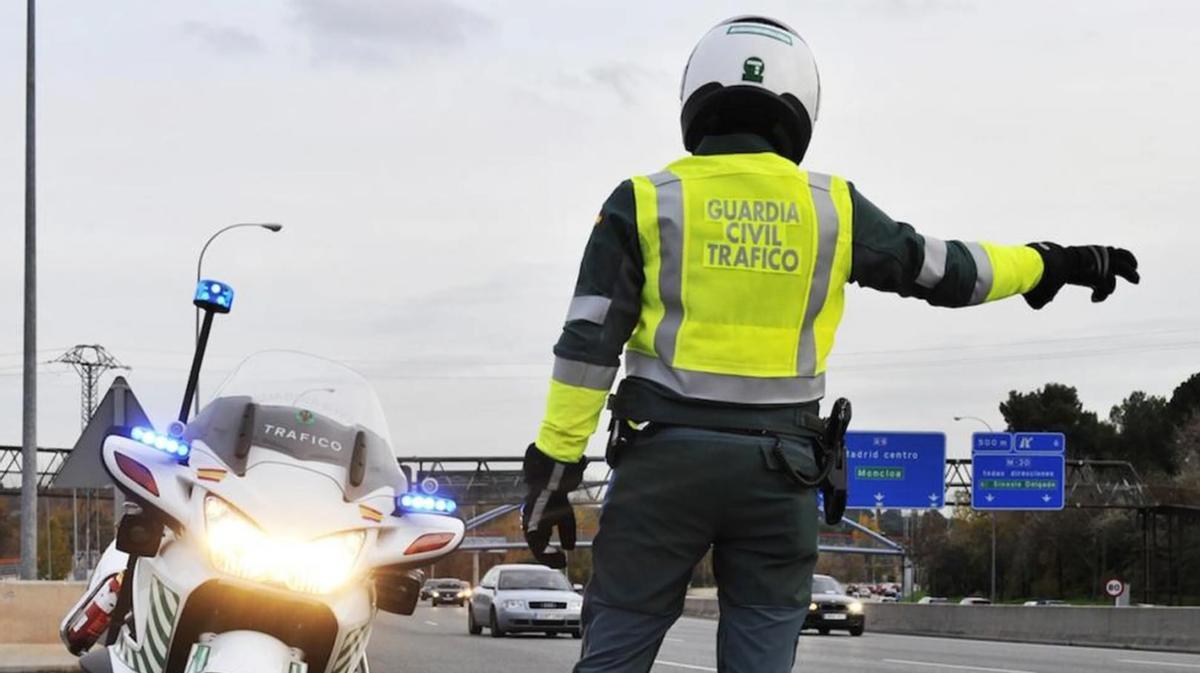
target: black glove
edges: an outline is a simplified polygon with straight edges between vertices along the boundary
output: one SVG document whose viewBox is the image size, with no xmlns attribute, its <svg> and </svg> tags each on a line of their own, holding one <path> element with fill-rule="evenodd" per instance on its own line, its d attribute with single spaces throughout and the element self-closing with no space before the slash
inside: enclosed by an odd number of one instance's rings
<svg viewBox="0 0 1200 673">
<path fill-rule="evenodd" d="M 1102 302 L 1115 290 L 1117 276 L 1135 284 L 1141 279 L 1137 271 L 1138 262 L 1134 255 L 1126 249 L 1094 245 L 1065 247 L 1049 242 L 1028 244 L 1042 256 L 1044 267 L 1043 275 L 1037 286 L 1023 295 L 1027 303 L 1035 309 L 1040 309 L 1052 300 L 1060 289 L 1067 284 L 1084 286 L 1092 289 L 1092 302 Z"/>
<path fill-rule="evenodd" d="M 557 527 L 562 550 L 574 550 L 576 541 L 576 522 L 573 510 L 568 499 L 568 493 L 580 485 L 587 460 L 583 458 L 577 463 L 567 463 L 553 460 L 532 444 L 526 450 L 523 467 L 524 477 L 528 490 L 522 509 L 522 528 L 526 541 L 536 560 L 553 568 L 566 568 L 566 555 L 561 551 L 547 553 L 553 527 Z"/>
</svg>

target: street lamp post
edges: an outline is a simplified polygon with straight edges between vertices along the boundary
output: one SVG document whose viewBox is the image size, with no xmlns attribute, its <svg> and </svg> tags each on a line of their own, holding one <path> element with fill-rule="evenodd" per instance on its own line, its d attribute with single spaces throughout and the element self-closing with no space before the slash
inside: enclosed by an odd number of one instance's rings
<svg viewBox="0 0 1200 673">
<path fill-rule="evenodd" d="M 995 512 L 990 512 L 991 526 L 991 558 L 990 599 L 994 604 L 997 600 L 997 528 Z M 987 428 L 989 432 L 994 432 L 992 426 L 984 419 L 974 416 L 954 416 L 954 421 L 973 420 L 982 424 Z"/>
<path fill-rule="evenodd" d="M 990 424 L 985 420 L 981 418 L 974 416 L 954 416 L 953 418 L 955 421 L 972 420 L 976 421 L 982 424 L 987 428 L 989 432 L 994 432 L 994 430 Z"/>
<path fill-rule="evenodd" d="M 36 187 L 35 78 L 35 1 L 27 0 L 26 53 L 25 204 L 25 240 L 23 324 L 22 397 L 22 467 L 20 525 L 20 578 L 31 581 L 37 577 L 37 444 L 36 299 Z"/>
<path fill-rule="evenodd" d="M 263 228 L 274 233 L 282 230 L 283 226 L 277 223 L 236 223 L 222 228 L 216 232 L 206 241 L 199 254 L 197 264 L 196 281 L 198 285 L 202 275 L 202 266 L 205 254 L 214 240 L 227 231 L 238 228 L 251 227 Z M 200 335 L 200 308 L 195 308 L 195 317 L 194 343 L 198 343 Z M 196 391 L 194 399 L 194 414 L 198 414 L 200 406 L 199 380 L 197 379 Z"/>
</svg>

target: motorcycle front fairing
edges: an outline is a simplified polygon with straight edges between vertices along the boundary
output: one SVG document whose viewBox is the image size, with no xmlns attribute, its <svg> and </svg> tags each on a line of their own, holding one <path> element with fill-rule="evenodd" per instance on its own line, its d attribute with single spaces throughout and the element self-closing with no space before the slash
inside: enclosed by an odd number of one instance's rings
<svg viewBox="0 0 1200 673">
<path fill-rule="evenodd" d="M 167 531 L 156 556 L 139 558 L 130 585 L 133 610 L 109 650 L 114 669 L 143 673 L 204 673 L 199 664 L 229 660 L 212 649 L 250 641 L 248 637 L 215 639 L 211 635 L 243 631 L 266 635 L 286 646 L 278 652 L 300 651 L 306 668 L 314 673 L 347 673 L 362 660 L 375 610 L 370 573 L 377 567 L 422 564 L 453 551 L 463 539 L 463 522 L 453 517 L 399 512 L 395 502 L 408 488 L 383 432 L 324 412 L 337 404 L 325 399 L 325 410 L 313 397 L 337 388 L 329 386 L 287 394 L 265 401 L 254 395 L 221 396 L 206 408 L 177 442 L 188 449 L 185 456 L 118 433 L 105 440 L 104 466 L 132 500 L 163 518 Z M 438 546 L 416 544 L 431 535 L 444 542 Z M 281 655 L 278 664 L 286 672 L 295 662 Z"/>
</svg>

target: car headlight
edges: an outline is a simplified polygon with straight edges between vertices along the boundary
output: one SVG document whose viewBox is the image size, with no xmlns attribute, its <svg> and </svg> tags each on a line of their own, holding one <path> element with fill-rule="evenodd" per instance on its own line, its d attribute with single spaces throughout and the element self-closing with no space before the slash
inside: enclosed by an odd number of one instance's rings
<svg viewBox="0 0 1200 673">
<path fill-rule="evenodd" d="M 809 607 L 809 611 L 813 611 L 814 612 L 818 610 L 818 606 L 815 602 L 811 602 Z"/>
<path fill-rule="evenodd" d="M 434 591 L 431 593 L 431 597 L 436 598 L 440 597 L 440 593 L 438 591 Z"/>
<path fill-rule="evenodd" d="M 244 515 L 219 498 L 211 495 L 205 499 L 204 508 L 210 560 L 219 571 L 248 580 L 279 584 L 298 592 L 321 594 L 330 592 L 350 579 L 365 540 L 365 531 L 349 531 L 309 541 L 291 541 L 271 538 Z"/>
<path fill-rule="evenodd" d="M 573 602 L 567 602 L 567 609 L 572 610 L 581 610 L 582 606 L 582 602 L 577 601 Z"/>
<path fill-rule="evenodd" d="M 465 590 L 458 593 L 458 597 L 461 598 L 468 598 L 472 595 L 470 590 Z"/>
<path fill-rule="evenodd" d="M 856 601 L 849 604 L 848 611 L 852 614 L 861 614 L 863 610 L 863 603 Z"/>
<path fill-rule="evenodd" d="M 505 600 L 502 604 L 503 607 L 507 609 L 525 609 L 525 602 L 520 600 Z"/>
</svg>

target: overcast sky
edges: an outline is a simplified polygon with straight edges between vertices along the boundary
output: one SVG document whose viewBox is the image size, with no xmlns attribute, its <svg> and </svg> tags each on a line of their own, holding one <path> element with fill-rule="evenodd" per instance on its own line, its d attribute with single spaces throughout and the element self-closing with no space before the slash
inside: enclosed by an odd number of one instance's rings
<svg viewBox="0 0 1200 673">
<path fill-rule="evenodd" d="M 268 347 L 305 350 L 345 360 L 378 385 L 399 454 L 518 454 L 534 436 L 542 411 L 552 353 L 595 211 L 619 180 L 656 171 L 681 154 L 677 98 L 680 73 L 693 43 L 715 22 L 746 11 L 773 14 L 801 31 L 817 55 L 825 95 L 806 167 L 844 175 L 891 216 L 941 238 L 1112 244 L 1131 248 L 1140 258 L 1144 282 L 1093 306 L 1084 290 L 1066 289 L 1049 308 L 1034 313 L 1019 299 L 955 312 L 851 286 L 829 377 L 829 395 L 853 398 L 856 428 L 946 431 L 952 455 L 965 455 L 972 425 L 953 423 L 953 415 L 977 415 L 999 425 L 998 401 L 1053 380 L 1078 386 L 1085 404 L 1103 414 L 1133 388 L 1163 395 L 1200 367 L 1200 296 L 1195 278 L 1199 234 L 1192 204 L 1200 185 L 1200 63 L 1195 2 L 976 2 L 968 0 L 717 2 L 354 0 L 158 3 L 117 0 L 103 3 L 42 3 L 39 25 L 39 360 L 50 360 L 75 343 L 101 343 L 128 366 L 133 389 L 160 424 L 177 410 L 189 361 L 193 268 L 201 244 L 216 228 L 237 221 L 282 221 L 285 231 L 235 230 L 212 245 L 205 272 L 238 288 L 237 306 L 215 329 L 205 379 L 207 391 L 245 355 Z M 0 442 L 20 444 L 20 399 L 24 2 L 0 5 L 0 281 Z M 69 447 L 78 435 L 78 378 L 61 364 L 40 368 L 39 444 Z"/>
</svg>

